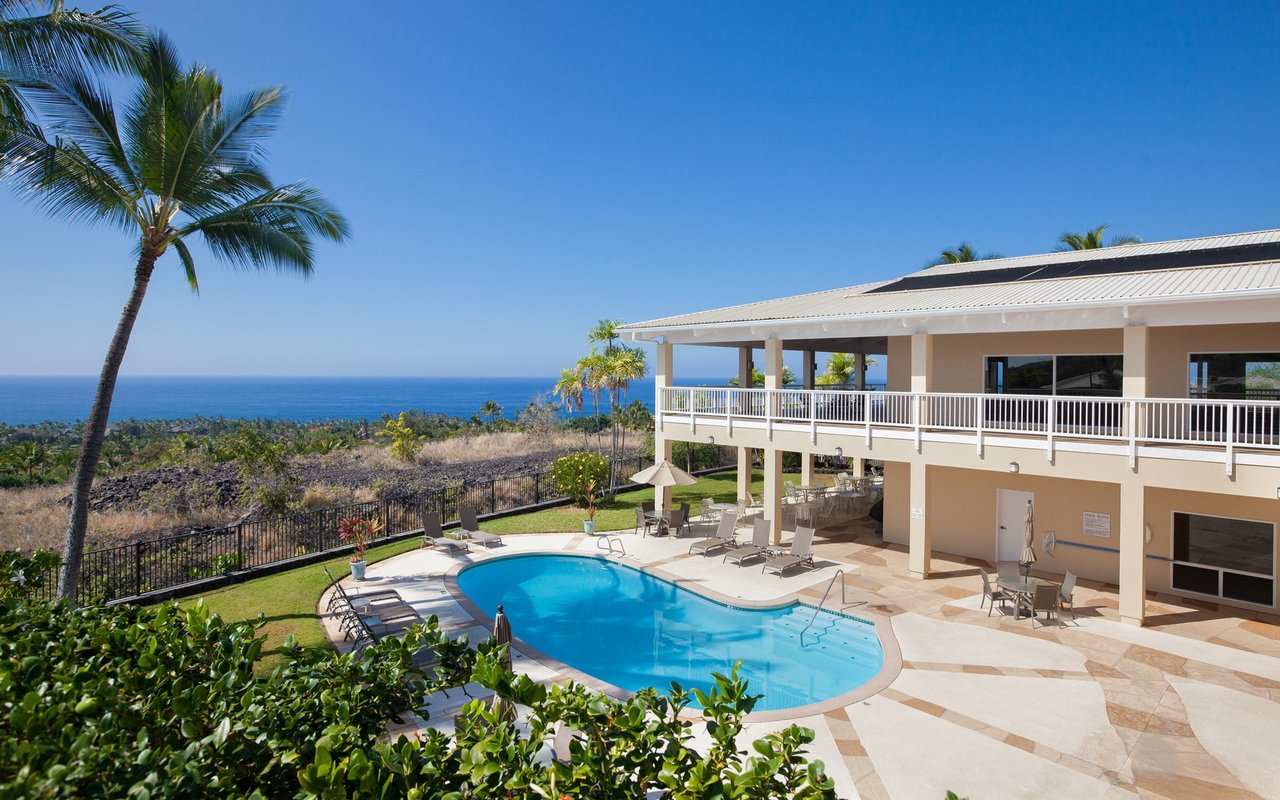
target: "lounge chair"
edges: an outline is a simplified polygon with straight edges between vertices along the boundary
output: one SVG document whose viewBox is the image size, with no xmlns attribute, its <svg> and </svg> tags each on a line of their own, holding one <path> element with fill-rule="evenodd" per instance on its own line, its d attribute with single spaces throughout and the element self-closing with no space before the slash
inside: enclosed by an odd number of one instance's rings
<svg viewBox="0 0 1280 800">
<path fill-rule="evenodd" d="M 383 598 L 402 599 L 398 591 L 394 589 L 366 589 L 354 588 L 350 593 L 343 590 L 338 581 L 326 565 L 322 565 L 323 570 L 330 582 L 337 590 L 331 595 L 326 609 L 331 612 L 344 601 L 344 596 L 367 598 Z"/>
<path fill-rule="evenodd" d="M 1066 609 L 1071 616 L 1072 623 L 1075 623 L 1073 593 L 1076 580 L 1076 576 L 1069 571 L 1067 571 L 1059 591 L 1058 605 L 1059 611 L 1059 616 L 1065 605 L 1070 607 Z"/>
<path fill-rule="evenodd" d="M 1036 612 L 1042 610 L 1046 611 L 1046 620 L 1043 624 L 1047 625 L 1049 619 L 1056 614 L 1059 606 L 1058 601 L 1060 587 L 1051 583 L 1041 583 L 1036 586 L 1034 594 L 1019 594 L 1016 605 L 1019 610 L 1026 609 L 1032 617 L 1033 625 L 1036 618 Z"/>
<path fill-rule="evenodd" d="M 460 529 L 468 539 L 482 543 L 487 547 L 502 544 L 503 540 L 500 536 L 480 530 L 478 523 L 475 509 L 471 507 L 461 507 L 459 513 Z"/>
<path fill-rule="evenodd" d="M 466 542 L 446 537 L 442 530 L 438 512 L 432 511 L 424 513 L 424 530 L 423 547 L 431 547 L 452 554 L 468 551 L 469 547 Z"/>
<path fill-rule="evenodd" d="M 786 569 L 805 563 L 812 563 L 811 546 L 815 531 L 814 527 L 796 527 L 795 535 L 789 551 L 782 555 L 767 557 L 762 569 L 762 573 L 772 570 L 781 577 Z"/>
<path fill-rule="evenodd" d="M 766 557 L 771 529 L 770 522 L 757 516 L 753 521 L 753 533 L 751 542 L 727 549 L 721 563 L 732 560 L 740 566 L 748 559 L 756 557 Z"/>
<path fill-rule="evenodd" d="M 736 515 L 727 512 L 721 516 L 715 537 L 705 538 L 694 542 L 689 549 L 689 553 L 701 553 L 705 556 L 733 545 L 736 525 Z"/>
<path fill-rule="evenodd" d="M 1010 594 L 1002 589 L 997 588 L 993 589 L 991 585 L 990 577 L 986 571 L 980 571 L 983 584 L 983 596 L 980 602 L 980 609 L 987 601 L 991 601 L 988 610 L 988 616 L 990 616 L 996 602 L 1001 602 L 1003 608 L 1011 598 Z"/>
</svg>

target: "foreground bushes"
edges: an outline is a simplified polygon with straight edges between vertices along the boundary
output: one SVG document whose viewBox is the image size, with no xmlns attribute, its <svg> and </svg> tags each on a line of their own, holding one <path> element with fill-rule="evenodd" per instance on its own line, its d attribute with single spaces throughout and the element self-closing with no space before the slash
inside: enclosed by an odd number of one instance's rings
<svg viewBox="0 0 1280 800">
<path fill-rule="evenodd" d="M 679 718 L 691 698 L 677 687 L 667 696 L 648 690 L 623 703 L 574 685 L 546 688 L 502 668 L 502 650 L 486 643 L 473 650 L 439 632 L 434 621 L 355 656 L 297 653 L 268 677 L 255 677 L 252 668 L 264 644 L 256 623 L 224 623 L 200 604 L 185 610 L 171 604 L 149 610 L 123 606 L 78 608 L 24 600 L 21 558 L 0 559 L 0 796 L 5 797 L 418 797 L 422 798 L 557 797 L 639 797 L 654 789 L 674 798 L 834 797 L 820 762 L 806 763 L 802 753 L 813 732 L 794 726 L 757 742 L 750 758 L 737 750 L 742 717 L 756 702 L 736 675 L 720 678 L 711 693 L 700 696 L 713 744 L 703 753 L 691 747 L 691 722 Z M 474 681 L 528 708 L 528 729 L 518 728 L 488 702 L 474 701 L 464 708 L 452 736 L 429 730 L 422 740 L 386 740 L 386 725 L 412 710 L 426 716 L 425 695 Z M 561 720 L 581 732 L 568 763 L 542 763 L 538 755 Z M 428 673 L 413 666 L 414 656 L 427 647 L 435 651 L 439 664 Z"/>
</svg>

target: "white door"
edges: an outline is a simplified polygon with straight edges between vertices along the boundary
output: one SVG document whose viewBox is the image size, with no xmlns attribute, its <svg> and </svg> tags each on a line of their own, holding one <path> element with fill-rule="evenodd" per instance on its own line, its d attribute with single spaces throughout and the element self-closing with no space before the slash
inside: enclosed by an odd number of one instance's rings
<svg viewBox="0 0 1280 800">
<path fill-rule="evenodd" d="M 996 561 L 1019 561 L 1025 540 L 1025 521 L 1027 504 L 1034 501 L 1034 493 L 1001 489 L 997 491 Z"/>
</svg>

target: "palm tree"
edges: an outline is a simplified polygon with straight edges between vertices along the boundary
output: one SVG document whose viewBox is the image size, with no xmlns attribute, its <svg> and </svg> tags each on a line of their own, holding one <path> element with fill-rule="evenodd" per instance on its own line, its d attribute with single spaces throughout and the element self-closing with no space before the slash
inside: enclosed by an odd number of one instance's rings
<svg viewBox="0 0 1280 800">
<path fill-rule="evenodd" d="M 765 383 L 765 375 L 759 368 L 753 367 L 752 372 L 752 377 L 753 387 L 763 387 Z M 790 367 L 784 364 L 783 369 L 783 386 L 789 386 L 796 383 L 796 378 Z M 728 385 L 732 387 L 738 387 L 740 383 L 739 375 L 734 375 L 728 380 Z"/>
<path fill-rule="evenodd" d="M 930 262 L 930 266 L 949 264 L 962 263 L 1001 258 L 999 253 L 994 252 L 979 256 L 968 242 L 963 242 L 955 249 L 942 250 L 939 257 Z"/>
<path fill-rule="evenodd" d="M 561 371 L 559 379 L 553 388 L 553 392 L 560 400 L 567 412 L 572 413 L 576 410 L 580 414 L 583 408 L 586 388 L 585 378 L 580 361 L 578 367 L 568 368 Z M 584 448 L 587 444 L 588 437 L 585 425 L 583 429 L 584 441 Z"/>
<path fill-rule="evenodd" d="M 856 383 L 856 377 L 857 360 L 853 355 L 846 353 L 832 353 L 828 358 L 824 372 L 815 379 L 815 383 L 819 385 L 848 385 Z M 873 357 L 864 357 L 864 367 L 874 366 L 878 363 Z"/>
<path fill-rule="evenodd" d="M 15 445 L 12 451 L 12 457 L 15 464 L 19 469 L 25 470 L 25 474 L 28 481 L 32 479 L 36 470 L 43 471 L 49 462 L 50 454 L 44 445 L 31 441 L 25 441 Z"/>
<path fill-rule="evenodd" d="M 1070 232 L 1064 234 L 1060 237 L 1058 251 L 1076 251 L 1141 243 L 1143 239 L 1134 235 L 1114 235 L 1109 242 L 1103 242 L 1103 232 L 1110 226 L 1103 224 L 1082 234 Z"/>
<path fill-rule="evenodd" d="M 576 368 L 583 376 L 584 388 L 593 396 L 594 416 L 597 427 L 599 419 L 600 393 L 606 390 L 608 383 L 607 359 L 593 347 L 590 353 L 578 360 Z M 597 428 L 597 451 L 603 451 L 601 431 Z"/>
<path fill-rule="evenodd" d="M 611 354 L 603 356 L 604 383 L 609 392 L 610 408 L 611 442 L 610 463 L 611 474 L 610 487 L 615 484 L 612 471 L 617 460 L 621 442 L 621 410 L 630 382 L 644 377 L 647 370 L 644 351 L 620 345 Z"/>
<path fill-rule="evenodd" d="M 29 83 L 51 68 L 83 75 L 90 70 L 129 71 L 135 66 L 146 30 L 128 13 L 115 6 L 106 6 L 91 14 L 67 8 L 62 0 L 39 2 L 32 0 L 0 0 L 0 126 L 25 128 L 33 123 L 30 104 L 22 93 Z M 30 12 L 43 7 L 48 13 L 34 15 Z"/>
<path fill-rule="evenodd" d="M 605 356 L 611 356 L 615 349 L 615 343 L 618 339 L 617 329 L 623 325 L 623 320 L 613 320 L 603 319 L 598 321 L 597 325 L 588 332 L 587 343 L 591 344 L 599 342 L 605 343 Z"/>
<path fill-rule="evenodd" d="M 503 413 L 503 407 L 495 400 L 490 399 L 485 401 L 480 408 L 480 414 L 489 418 L 489 423 L 491 427 L 497 417 Z"/>
<path fill-rule="evenodd" d="M 257 268 L 274 267 L 307 276 L 314 267 L 313 241 L 317 236 L 339 242 L 349 236 L 346 220 L 318 191 L 300 183 L 277 186 L 270 181 L 261 162 L 263 138 L 272 131 L 283 107 L 284 91 L 277 87 L 257 90 L 241 98 L 224 98 L 221 79 L 203 66 L 183 70 L 174 46 L 159 33 L 147 37 L 135 92 L 119 124 L 110 98 L 75 70 L 49 73 L 34 94 L 53 139 L 32 128 L 0 127 L 0 154 L 8 163 L 8 176 L 21 194 L 55 215 L 110 223 L 136 234 L 137 257 L 132 288 L 109 346 L 81 444 L 73 486 L 59 596 L 74 601 L 78 583 L 91 487 L 99 461 L 118 372 L 156 263 L 171 248 L 176 251 L 190 287 L 198 292 L 195 262 L 187 241 L 202 238 L 215 256 L 234 264 Z"/>
</svg>

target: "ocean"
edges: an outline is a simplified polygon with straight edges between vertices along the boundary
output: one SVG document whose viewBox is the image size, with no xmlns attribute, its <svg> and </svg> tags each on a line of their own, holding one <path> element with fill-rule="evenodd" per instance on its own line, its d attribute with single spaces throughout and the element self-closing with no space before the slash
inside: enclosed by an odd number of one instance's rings
<svg viewBox="0 0 1280 800">
<path fill-rule="evenodd" d="M 263 418 L 308 420 L 331 418 L 372 419 L 414 408 L 464 418 L 478 412 L 485 400 L 496 400 L 503 408 L 504 416 L 511 418 L 537 396 L 549 395 L 556 379 L 535 377 L 166 377 L 122 376 L 118 382 L 111 410 L 111 421 L 130 419 L 172 419 L 192 417 Z M 96 385 L 95 376 L 0 376 L 0 423 L 27 424 L 45 421 L 72 422 L 87 417 Z M 627 402 L 638 398 L 652 409 L 654 390 L 652 377 L 631 383 Z M 716 380 L 684 380 L 696 383 L 722 383 Z M 601 397 L 601 410 L 607 410 L 607 397 Z M 591 412 L 591 400 L 588 395 L 585 411 Z"/>
</svg>

